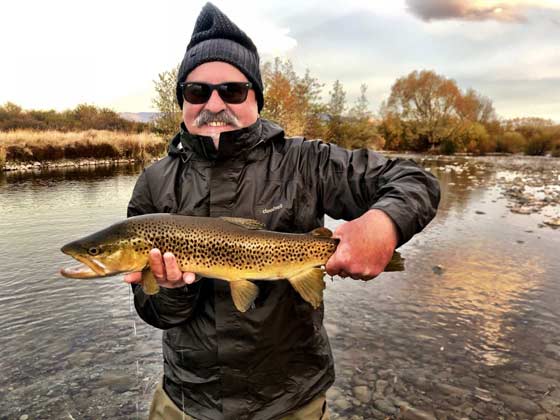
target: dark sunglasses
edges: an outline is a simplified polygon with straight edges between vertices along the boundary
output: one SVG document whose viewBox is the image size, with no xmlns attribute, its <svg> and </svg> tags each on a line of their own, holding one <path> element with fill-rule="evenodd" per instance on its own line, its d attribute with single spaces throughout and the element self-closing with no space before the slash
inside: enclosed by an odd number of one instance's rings
<svg viewBox="0 0 560 420">
<path fill-rule="evenodd" d="M 184 99 L 191 104 L 202 104 L 207 102 L 210 98 L 214 90 L 216 90 L 223 101 L 232 104 L 239 104 L 245 101 L 249 91 L 252 87 L 251 82 L 229 82 L 218 84 L 211 84 L 199 82 L 186 82 L 182 83 L 179 83 Z"/>
</svg>

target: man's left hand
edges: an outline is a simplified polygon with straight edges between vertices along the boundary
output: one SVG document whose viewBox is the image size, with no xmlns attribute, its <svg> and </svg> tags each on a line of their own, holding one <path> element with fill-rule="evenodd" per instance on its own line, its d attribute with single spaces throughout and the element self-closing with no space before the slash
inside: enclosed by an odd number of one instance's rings
<svg viewBox="0 0 560 420">
<path fill-rule="evenodd" d="M 335 230 L 333 237 L 340 239 L 337 249 L 326 263 L 326 271 L 330 276 L 338 275 L 342 277 L 350 277 L 354 279 L 369 280 L 380 274 L 391 259 L 398 242 L 398 232 L 395 224 L 387 214 L 380 210 L 372 209 L 356 219 L 341 225 Z"/>
</svg>

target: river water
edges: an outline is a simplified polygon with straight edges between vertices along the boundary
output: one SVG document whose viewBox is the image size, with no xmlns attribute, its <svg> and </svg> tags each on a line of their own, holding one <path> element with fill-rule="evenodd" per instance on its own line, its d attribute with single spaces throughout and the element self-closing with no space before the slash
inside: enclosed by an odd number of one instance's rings
<svg viewBox="0 0 560 420">
<path fill-rule="evenodd" d="M 412 156 L 441 179 L 443 197 L 438 215 L 428 228 L 399 249 L 406 260 L 405 273 L 386 273 L 369 282 L 328 278 L 325 298 L 327 327 L 336 361 L 337 381 L 327 395 L 332 419 L 560 419 L 560 231 L 547 224 L 559 217 L 560 160 L 543 158 L 453 158 Z M 60 278 L 58 269 L 72 262 L 58 250 L 62 244 L 124 218 L 128 199 L 141 167 L 118 166 L 42 173 L 0 174 L 0 329 L 0 419 L 146 419 L 149 401 L 162 372 L 161 332 L 143 323 L 134 312 L 128 287 L 117 278 L 82 281 Z M 334 229 L 340 221 L 327 220 L 327 226 Z"/>
</svg>

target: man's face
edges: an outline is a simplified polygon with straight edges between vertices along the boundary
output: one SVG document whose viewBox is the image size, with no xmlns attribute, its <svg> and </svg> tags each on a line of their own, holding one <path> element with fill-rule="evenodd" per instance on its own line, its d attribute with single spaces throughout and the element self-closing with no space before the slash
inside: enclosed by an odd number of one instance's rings
<svg viewBox="0 0 560 420">
<path fill-rule="evenodd" d="M 223 101 L 215 89 L 207 102 L 202 104 L 191 104 L 185 100 L 183 106 L 183 119 L 188 131 L 192 134 L 203 135 L 212 137 L 217 148 L 219 141 L 220 132 L 230 131 L 246 127 L 255 123 L 258 117 L 258 107 L 254 90 L 250 89 L 246 100 L 240 104 L 230 104 Z M 213 84 L 228 82 L 249 82 L 244 74 L 235 67 L 227 63 L 218 61 L 201 64 L 188 74 L 185 82 L 201 82 Z M 212 116 L 221 112 L 225 114 L 222 118 L 217 118 L 214 122 Z M 229 123 L 222 122 L 225 118 Z"/>
</svg>

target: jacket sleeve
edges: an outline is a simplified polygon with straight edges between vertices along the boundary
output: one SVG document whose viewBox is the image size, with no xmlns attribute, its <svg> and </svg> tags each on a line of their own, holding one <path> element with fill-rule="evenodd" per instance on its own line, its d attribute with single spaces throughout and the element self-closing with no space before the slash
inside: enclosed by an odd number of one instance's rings
<svg viewBox="0 0 560 420">
<path fill-rule="evenodd" d="M 156 295 L 146 295 L 143 291 L 141 285 L 135 284 L 131 285 L 133 290 L 135 307 L 138 314 L 144 321 L 153 326 L 162 329 L 168 329 L 186 322 L 192 315 L 199 296 L 200 288 L 200 283 L 196 283 L 181 288 L 171 289 L 162 287 Z M 134 188 L 131 199 L 128 206 L 127 215 L 129 217 L 145 214 L 157 213 L 158 209 L 153 203 L 149 179 L 149 172 L 144 170 L 138 179 Z"/>
<path fill-rule="evenodd" d="M 315 172 L 309 176 L 316 177 L 319 202 L 324 213 L 336 219 L 353 220 L 372 208 L 384 211 L 394 222 L 399 232 L 398 246 L 402 245 L 423 229 L 434 217 L 440 200 L 440 190 L 438 181 L 431 173 L 423 169 L 411 160 L 401 159 L 389 159 L 377 153 L 364 149 L 350 151 L 332 144 L 328 144 L 318 141 L 311 141 L 309 145 L 314 151 L 309 160 L 313 165 L 303 165 Z"/>
</svg>

